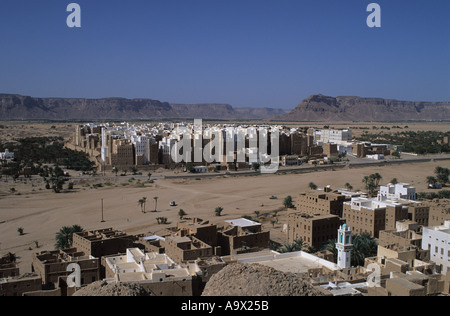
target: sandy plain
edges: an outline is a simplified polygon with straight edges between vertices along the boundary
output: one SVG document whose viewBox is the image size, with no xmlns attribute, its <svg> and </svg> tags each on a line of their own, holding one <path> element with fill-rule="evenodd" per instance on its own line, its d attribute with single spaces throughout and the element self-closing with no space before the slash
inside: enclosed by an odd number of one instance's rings
<svg viewBox="0 0 450 316">
<path fill-rule="evenodd" d="M 45 189 L 42 181 L 24 183 L 2 182 L 0 186 L 0 254 L 11 252 L 20 257 L 19 264 L 22 273 L 30 271 L 32 253 L 44 250 L 54 250 L 55 233 L 62 227 L 77 224 L 88 230 L 112 227 L 130 233 L 157 233 L 170 225 L 176 225 L 179 219 L 178 212 L 181 208 L 191 217 L 198 217 L 218 224 L 225 220 L 248 215 L 255 217 L 255 210 L 265 215 L 281 208 L 283 199 L 289 195 L 295 197 L 300 193 L 308 190 L 308 184 L 313 181 L 320 187 L 330 185 L 334 188 L 342 188 L 348 181 L 356 189 L 363 189 L 362 176 L 378 172 L 383 176 L 383 183 L 388 183 L 393 177 L 416 186 L 419 192 L 427 190 L 426 177 L 432 175 L 436 166 L 450 167 L 450 161 L 406 164 L 395 166 L 357 168 L 332 171 L 320 171 L 304 174 L 289 174 L 210 178 L 198 180 L 192 179 L 164 179 L 162 174 L 155 173 L 154 183 L 139 187 L 136 180 L 119 177 L 109 180 L 112 185 L 96 189 L 92 188 L 92 184 L 104 182 L 101 178 L 75 181 L 75 188 L 72 192 L 56 194 Z M 270 223 L 271 215 L 263 222 L 264 229 L 271 231 L 272 239 L 279 242 L 286 242 L 286 235 L 281 231 L 286 220 L 286 211 L 278 213 L 279 222 L 274 226 Z M 137 201 L 143 197 L 147 197 L 146 209 L 147 213 L 143 214 Z M 169 225 L 157 225 L 156 217 L 168 217 Z M 224 207 L 223 216 L 217 218 L 213 212 L 217 206 Z M 101 223 L 101 198 L 104 202 L 104 218 L 107 222 Z M 20 227 L 24 228 L 25 235 L 20 236 L 16 230 Z M 158 197 L 157 212 L 149 212 L 155 209 L 154 197 Z M 15 187 L 16 193 L 7 192 L 11 186 Z M 176 201 L 177 207 L 170 207 L 170 201 Z M 271 200 L 270 196 L 277 196 L 278 200 Z M 35 247 L 38 240 L 39 248 Z"/>
</svg>

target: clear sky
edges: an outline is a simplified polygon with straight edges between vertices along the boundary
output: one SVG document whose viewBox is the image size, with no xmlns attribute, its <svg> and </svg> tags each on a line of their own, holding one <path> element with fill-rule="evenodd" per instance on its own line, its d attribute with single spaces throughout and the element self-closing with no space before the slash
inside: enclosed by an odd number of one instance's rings
<svg viewBox="0 0 450 316">
<path fill-rule="evenodd" d="M 108 97 L 149 98 L 175 103 L 226 103 L 236 106 L 293 108 L 309 95 L 319 93 L 332 96 L 354 95 L 364 97 L 378 97 L 422 101 L 450 101 L 450 0 L 151 0 L 0 0 L 0 93 L 15 93 L 40 97 L 80 97 L 93 98 Z M 66 7 L 71 1 L 81 5 L 81 29 L 68 29 Z M 369 28 L 365 22 L 369 14 L 365 9 L 371 1 L 381 5 L 381 28 Z"/>
</svg>

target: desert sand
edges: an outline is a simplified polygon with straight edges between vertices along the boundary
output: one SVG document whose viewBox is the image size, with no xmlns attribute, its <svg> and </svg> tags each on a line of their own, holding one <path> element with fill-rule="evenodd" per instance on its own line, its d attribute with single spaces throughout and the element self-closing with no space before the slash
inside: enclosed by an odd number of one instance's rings
<svg viewBox="0 0 450 316">
<path fill-rule="evenodd" d="M 320 188 L 330 184 L 333 188 L 342 188 L 348 182 L 356 189 L 363 189 L 362 177 L 377 172 L 383 176 L 383 185 L 394 178 L 411 184 L 417 187 L 418 192 L 427 191 L 426 177 L 432 175 L 436 166 L 450 167 L 450 161 L 404 164 L 396 166 L 372 167 L 331 171 L 320 171 L 304 174 L 267 175 L 211 178 L 198 180 L 166 179 L 159 173 L 154 174 L 155 182 L 144 187 L 135 186 L 136 181 L 124 187 L 121 183 L 128 183 L 127 179 L 118 176 L 109 181 L 112 185 L 94 189 L 84 180 L 75 181 L 75 191 L 57 194 L 45 189 L 42 181 L 23 184 L 0 181 L 0 256 L 10 251 L 18 256 L 21 273 L 31 272 L 31 258 L 33 253 L 45 250 L 54 250 L 55 233 L 62 227 L 76 224 L 81 225 L 86 231 L 111 227 L 133 234 L 138 233 L 157 233 L 169 225 L 157 225 L 156 217 L 167 217 L 170 225 L 175 225 L 179 219 L 178 212 L 181 208 L 187 213 L 187 217 L 197 217 L 216 223 L 246 215 L 256 217 L 254 212 L 269 213 L 280 208 L 285 197 L 291 195 L 295 200 L 297 195 L 308 190 L 308 184 L 314 181 Z M 279 242 L 286 242 L 286 235 L 281 231 L 286 220 L 286 212 L 279 212 L 279 223 L 273 227 L 269 220 L 263 222 L 264 229 L 271 231 L 271 238 Z M 147 196 L 146 213 L 142 213 L 137 201 Z M 219 206 L 225 208 L 221 217 L 215 217 L 214 210 Z M 104 217 L 107 222 L 101 223 L 101 199 L 104 199 Z M 149 212 L 155 209 L 154 197 L 158 197 L 158 212 Z M 91 184 L 105 182 L 98 178 L 89 180 Z M 25 235 L 19 236 L 18 227 L 24 228 Z M 13 194 L 8 191 L 13 185 L 17 191 Z M 170 207 L 170 201 L 176 201 L 177 207 Z M 277 196 L 278 200 L 271 200 L 270 196 Z M 39 248 L 35 247 L 38 240 Z"/>
</svg>

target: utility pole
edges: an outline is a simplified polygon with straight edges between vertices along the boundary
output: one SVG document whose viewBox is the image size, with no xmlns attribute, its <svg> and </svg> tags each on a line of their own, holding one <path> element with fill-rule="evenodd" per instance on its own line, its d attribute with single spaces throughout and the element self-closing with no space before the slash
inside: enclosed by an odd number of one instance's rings
<svg viewBox="0 0 450 316">
<path fill-rule="evenodd" d="M 101 199 L 101 206 L 102 218 L 101 222 L 104 223 L 105 222 L 104 217 L 104 212 L 103 201 L 105 200 Z"/>
</svg>

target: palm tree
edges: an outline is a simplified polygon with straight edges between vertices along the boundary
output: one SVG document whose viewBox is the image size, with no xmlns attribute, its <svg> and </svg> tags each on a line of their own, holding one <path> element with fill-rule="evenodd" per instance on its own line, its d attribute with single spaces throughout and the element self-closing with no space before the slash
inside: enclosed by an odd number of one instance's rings
<svg viewBox="0 0 450 316">
<path fill-rule="evenodd" d="M 444 185 L 449 182 L 449 176 L 443 173 L 437 176 L 437 180 L 440 184 Z"/>
<path fill-rule="evenodd" d="M 146 197 L 141 198 L 143 199 L 138 200 L 138 205 L 140 205 L 142 213 L 146 214 L 145 207 L 147 199 Z"/>
<path fill-rule="evenodd" d="M 437 175 L 441 174 L 445 174 L 446 172 L 445 168 L 439 166 L 435 168 L 435 174 Z"/>
<path fill-rule="evenodd" d="M 363 181 L 362 179 L 362 183 L 364 183 L 367 187 L 370 181 L 370 177 L 368 176 L 364 176 Z"/>
<path fill-rule="evenodd" d="M 157 212 L 157 204 L 159 197 L 155 197 L 153 198 L 155 202 L 155 208 L 154 212 Z"/>
<path fill-rule="evenodd" d="M 278 251 L 281 253 L 287 253 L 300 251 L 302 250 L 304 246 L 304 242 L 302 238 L 295 240 L 292 244 L 288 243 L 285 243 L 283 247 Z"/>
<path fill-rule="evenodd" d="M 224 208 L 222 207 L 217 207 L 215 210 L 215 215 L 220 217 L 222 212 L 223 212 Z"/>
<path fill-rule="evenodd" d="M 309 246 L 309 244 L 305 252 L 311 254 L 316 253 L 317 251 L 314 246 Z"/>
<path fill-rule="evenodd" d="M 180 209 L 179 213 L 178 211 L 178 214 L 180 218 L 180 220 L 182 220 L 184 216 L 188 215 L 187 214 L 183 209 Z"/>
<path fill-rule="evenodd" d="M 345 185 L 346 189 L 348 189 L 350 191 L 354 190 L 353 189 L 353 187 L 350 183 L 346 183 Z"/>
<path fill-rule="evenodd" d="M 6 255 L 6 260 L 10 263 L 15 263 L 17 260 L 17 256 L 14 254 L 10 252 Z"/>
<path fill-rule="evenodd" d="M 81 226 L 77 225 L 70 226 L 72 227 L 65 226 L 62 228 L 60 230 L 56 235 L 56 239 L 55 248 L 58 249 L 67 249 L 71 247 L 72 247 L 73 238 L 73 234 L 76 233 L 83 232 L 84 230 Z"/>
<path fill-rule="evenodd" d="M 374 196 L 376 192 L 381 181 L 382 177 L 379 173 L 374 173 L 376 174 L 372 174 L 369 176 L 365 176 L 362 181 L 365 185 L 365 187 L 369 194 L 369 196 Z"/>
<path fill-rule="evenodd" d="M 377 255 L 378 245 L 376 241 L 369 233 L 363 233 L 359 235 L 355 235 L 352 237 L 353 249 L 351 258 L 352 262 L 352 265 L 357 266 L 364 266 L 365 258 L 373 257 Z"/>
<path fill-rule="evenodd" d="M 374 179 L 375 183 L 376 188 L 377 187 L 381 184 L 380 183 L 383 178 L 379 173 L 376 173 L 370 176 Z"/>
<path fill-rule="evenodd" d="M 322 247 L 322 250 L 331 252 L 333 255 L 333 262 L 337 263 L 338 252 L 336 246 L 337 240 L 335 239 L 331 240 L 329 240 L 326 245 Z"/>
</svg>

